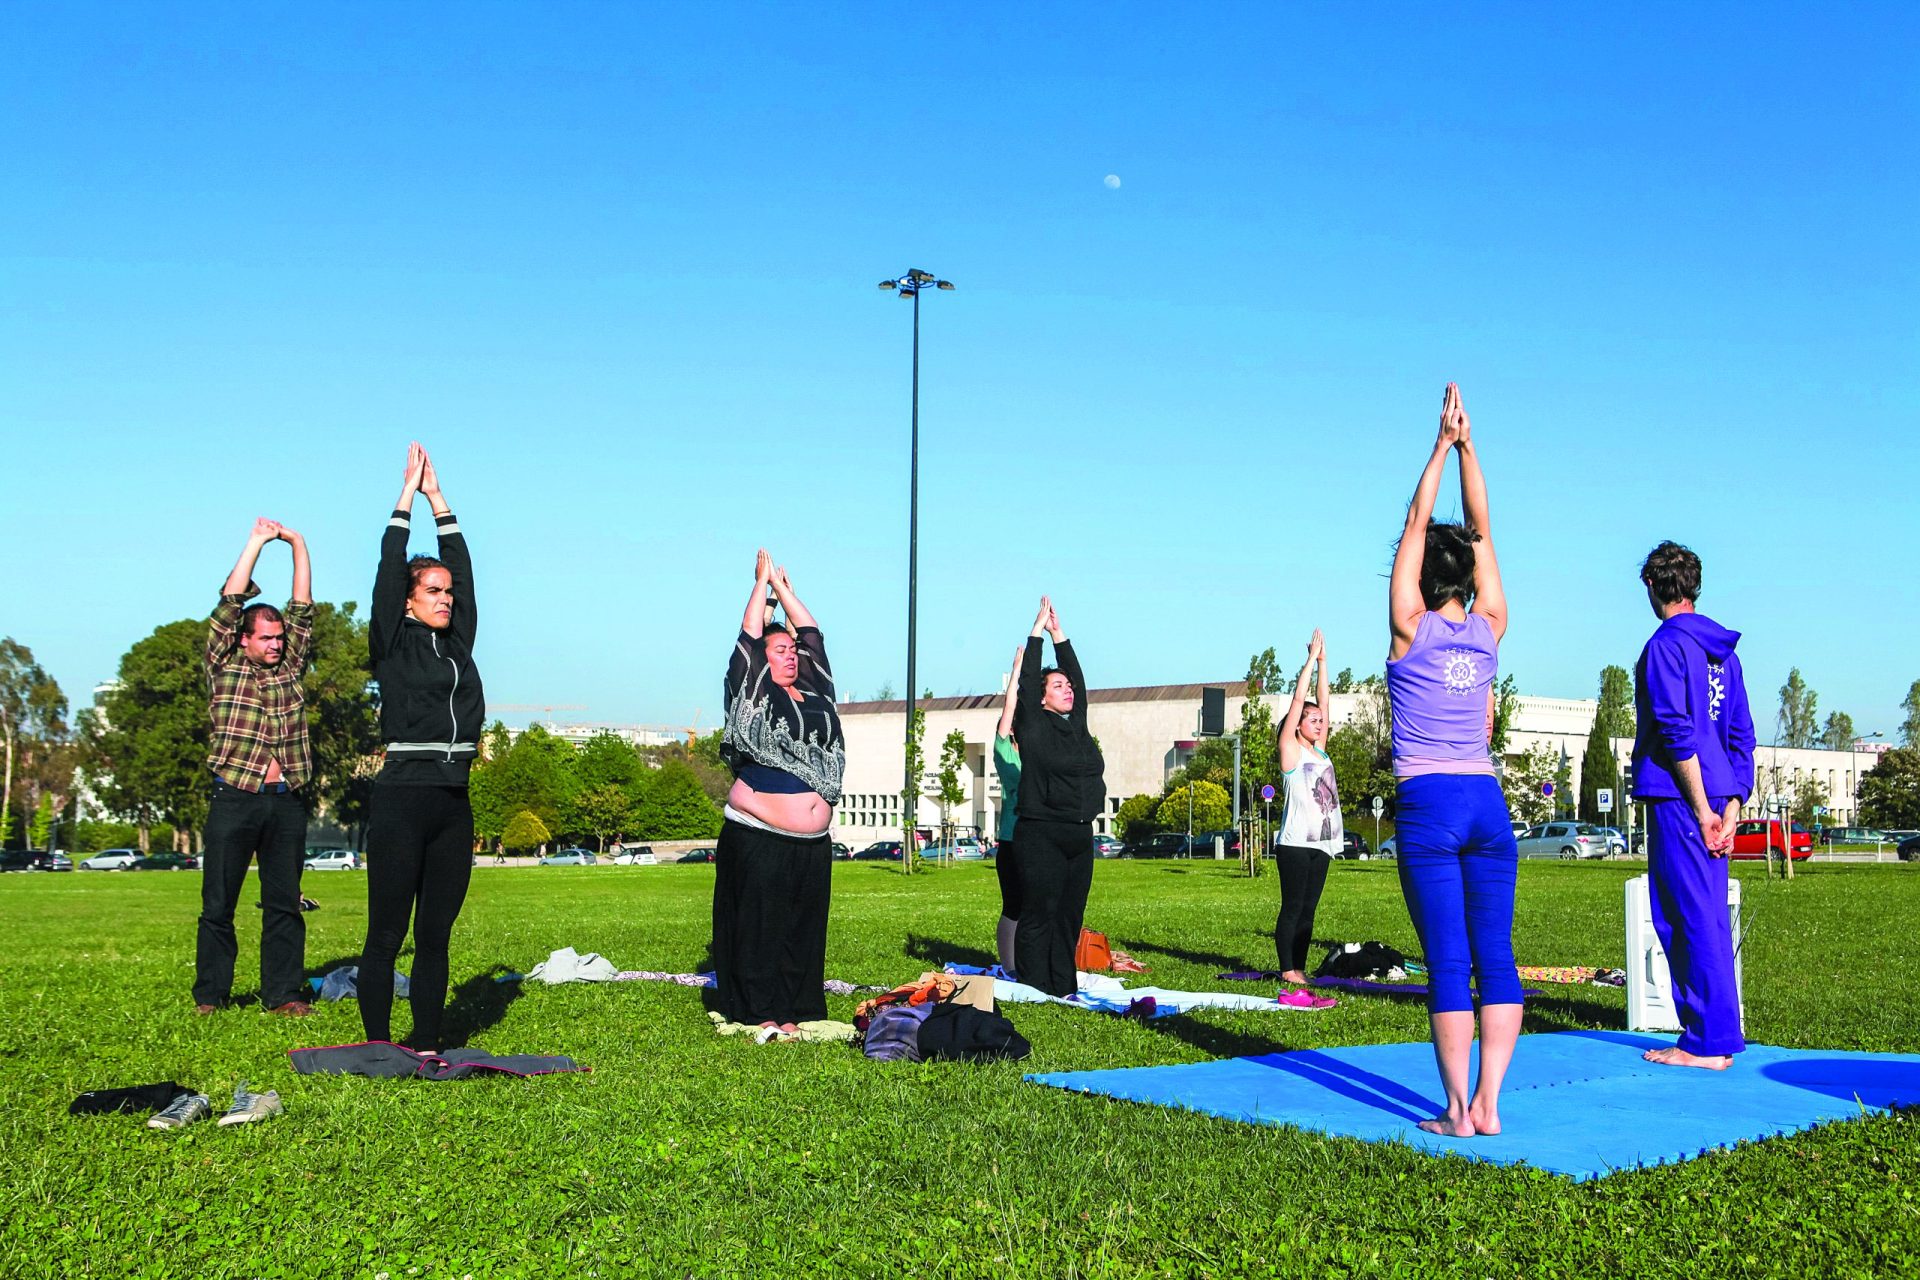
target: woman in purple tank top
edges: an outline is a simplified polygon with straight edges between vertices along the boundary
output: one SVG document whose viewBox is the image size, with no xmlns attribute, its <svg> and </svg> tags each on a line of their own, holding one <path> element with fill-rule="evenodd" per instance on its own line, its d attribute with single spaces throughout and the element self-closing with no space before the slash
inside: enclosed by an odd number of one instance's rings
<svg viewBox="0 0 1920 1280">
<path fill-rule="evenodd" d="M 1490 715 L 1500 640 L 1507 626 L 1507 608 L 1491 537 L 1486 487 L 1457 385 L 1445 391 L 1439 433 L 1410 505 L 1390 576 L 1391 643 L 1386 676 L 1391 709 L 1399 876 L 1428 967 L 1430 1027 L 1447 1104 L 1445 1113 L 1419 1124 L 1426 1131 L 1460 1138 L 1499 1133 L 1498 1096 L 1520 1032 L 1523 1008 L 1511 938 L 1518 854 L 1508 811 L 1489 753 Z M 1432 516 L 1449 452 L 1458 452 L 1464 523 L 1435 522 Z M 1470 1057 L 1476 1028 L 1470 975 L 1479 990 L 1480 1078 L 1469 1094 Z"/>
</svg>

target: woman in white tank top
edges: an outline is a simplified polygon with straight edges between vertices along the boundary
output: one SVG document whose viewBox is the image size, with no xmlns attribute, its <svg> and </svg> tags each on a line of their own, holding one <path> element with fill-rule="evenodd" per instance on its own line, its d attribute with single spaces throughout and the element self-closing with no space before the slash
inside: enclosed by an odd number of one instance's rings
<svg viewBox="0 0 1920 1280">
<path fill-rule="evenodd" d="M 1307 661 L 1295 682 L 1291 704 L 1278 730 L 1278 752 L 1285 790 L 1285 809 L 1276 852 L 1282 902 L 1275 928 L 1276 948 L 1283 981 L 1305 984 L 1308 980 L 1305 970 L 1315 913 L 1333 855 L 1342 848 L 1344 832 L 1333 765 L 1326 752 L 1329 694 L 1322 633 L 1314 630 Z M 1307 700 L 1310 679 L 1315 681 L 1316 698 Z"/>
</svg>

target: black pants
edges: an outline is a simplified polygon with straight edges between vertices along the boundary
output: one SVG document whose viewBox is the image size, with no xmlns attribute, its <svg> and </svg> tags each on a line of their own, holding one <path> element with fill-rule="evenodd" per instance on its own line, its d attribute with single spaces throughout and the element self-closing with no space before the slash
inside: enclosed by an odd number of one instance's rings
<svg viewBox="0 0 1920 1280">
<path fill-rule="evenodd" d="M 303 998 L 305 926 L 299 903 L 308 813 L 299 797 L 291 791 L 247 792 L 216 779 L 212 784 L 202 871 L 202 910 L 198 919 L 194 997 L 197 1004 L 221 1005 L 230 999 L 237 953 L 234 915 L 245 888 L 248 866 L 257 854 L 262 922 L 260 950 L 260 993 L 263 1004 L 274 1007 Z"/>
<path fill-rule="evenodd" d="M 1331 859 L 1326 851 L 1299 846 L 1280 845 L 1275 851 L 1281 890 L 1281 908 L 1275 925 L 1275 941 L 1281 971 L 1304 970 L 1309 954 L 1315 914 L 1325 883 Z"/>
<path fill-rule="evenodd" d="M 1016 867 L 1020 896 L 1014 951 L 1020 980 L 1054 996 L 1072 995 L 1077 988 L 1075 954 L 1092 879 L 1094 858 L 1091 824 L 1044 821 L 1022 817 L 1018 826 L 1019 849 Z"/>
<path fill-rule="evenodd" d="M 468 889 L 472 868 L 473 818 L 466 788 L 445 786 L 374 785 L 368 834 L 368 927 L 357 980 L 357 995 L 367 1040 L 389 1040 L 395 963 L 411 922 L 414 946 L 410 996 L 413 1019 L 411 1041 L 416 1047 L 441 1048 L 443 1010 L 448 986 L 450 936 Z"/>
<path fill-rule="evenodd" d="M 1002 899 L 1001 917 L 1017 921 L 1021 914 L 1021 890 L 1015 844 L 1011 837 L 999 842 L 995 852 L 996 874 Z"/>
<path fill-rule="evenodd" d="M 823 987 L 833 852 L 829 836 L 798 837 L 767 831 L 730 820 L 725 823 L 716 849 L 712 925 L 712 947 L 718 1009 L 730 1021 L 746 1024 L 799 1022 L 826 1018 Z"/>
</svg>

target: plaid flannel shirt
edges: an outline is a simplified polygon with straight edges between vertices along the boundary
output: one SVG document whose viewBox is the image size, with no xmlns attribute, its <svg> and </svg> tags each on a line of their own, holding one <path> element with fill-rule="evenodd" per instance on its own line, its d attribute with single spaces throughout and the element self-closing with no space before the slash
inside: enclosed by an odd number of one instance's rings
<svg viewBox="0 0 1920 1280">
<path fill-rule="evenodd" d="M 244 594 L 224 594 L 210 617 L 203 667 L 209 685 L 211 729 L 208 768 L 231 785 L 257 791 L 264 784 L 270 760 L 278 759 L 284 783 L 298 790 L 312 777 L 311 751 L 301 682 L 309 656 L 313 611 L 312 603 L 289 602 L 283 610 L 286 641 L 281 662 L 270 668 L 250 660 L 239 646 L 239 628 L 245 603 L 260 593 L 251 581 Z"/>
</svg>

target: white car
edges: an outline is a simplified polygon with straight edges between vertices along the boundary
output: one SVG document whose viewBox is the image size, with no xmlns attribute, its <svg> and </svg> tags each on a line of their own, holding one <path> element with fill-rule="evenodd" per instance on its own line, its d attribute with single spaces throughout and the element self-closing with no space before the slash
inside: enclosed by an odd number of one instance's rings
<svg viewBox="0 0 1920 1280">
<path fill-rule="evenodd" d="M 361 867 L 359 855 L 351 850 L 329 850 L 310 855 L 304 861 L 304 869 L 315 871 L 334 871 L 357 870 Z"/>
<path fill-rule="evenodd" d="M 951 845 L 940 845 L 929 847 L 923 851 L 923 856 L 934 859 L 944 858 L 958 861 L 985 860 L 985 849 L 979 840 L 967 836 L 954 841 Z"/>
<path fill-rule="evenodd" d="M 596 856 L 591 850 L 575 847 L 561 850 L 554 854 L 540 859 L 538 865 L 545 866 L 572 866 L 595 865 L 597 861 Z"/>
<path fill-rule="evenodd" d="M 137 849 L 109 849 L 88 857 L 79 863 L 79 869 L 88 870 L 127 870 L 142 856 Z"/>
<path fill-rule="evenodd" d="M 659 859 L 650 846 L 640 846 L 630 849 L 624 849 L 613 857 L 613 862 L 617 865 L 656 866 Z"/>
</svg>

